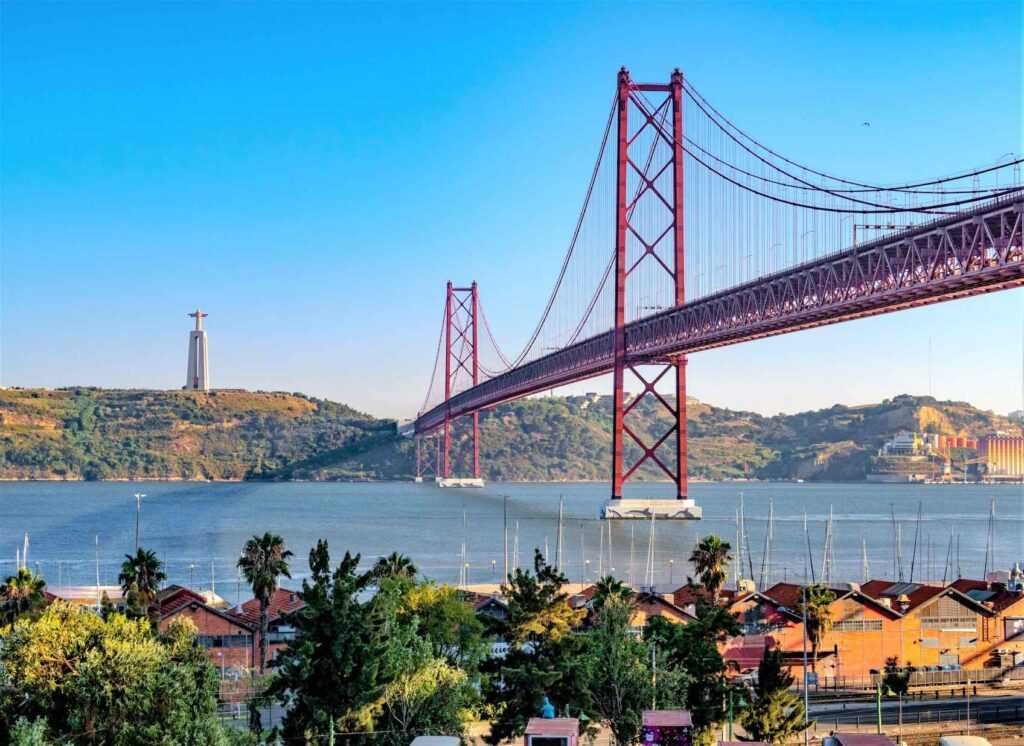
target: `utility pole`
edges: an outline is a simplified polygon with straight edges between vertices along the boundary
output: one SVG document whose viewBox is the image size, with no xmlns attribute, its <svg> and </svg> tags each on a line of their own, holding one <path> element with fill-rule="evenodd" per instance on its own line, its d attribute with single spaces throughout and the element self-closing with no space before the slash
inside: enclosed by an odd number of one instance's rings
<svg viewBox="0 0 1024 746">
<path fill-rule="evenodd" d="M 556 567 L 560 572 L 562 569 L 562 546 L 563 524 L 564 498 L 560 495 L 556 543 Z"/>
<path fill-rule="evenodd" d="M 501 585 L 504 586 L 507 582 L 509 574 L 509 557 L 508 534 L 508 497 L 506 494 L 503 498 L 503 558 L 504 566 L 503 579 Z"/>
<path fill-rule="evenodd" d="M 808 673 L 807 670 L 808 659 L 807 646 L 808 641 L 807 634 L 806 574 L 806 567 L 805 570 L 805 577 L 801 587 L 802 603 L 802 632 L 803 684 L 804 711 L 805 727 L 803 731 L 804 739 L 804 746 L 808 746 L 809 708 Z"/>
<path fill-rule="evenodd" d="M 141 504 L 142 498 L 146 496 L 144 493 L 135 493 L 134 495 L 136 502 L 136 514 L 135 537 L 135 548 L 137 554 L 140 543 L 140 522 Z"/>
<path fill-rule="evenodd" d="M 99 556 L 98 541 L 98 533 L 95 536 L 95 560 L 96 582 L 96 605 L 97 613 L 99 613 L 101 606 L 100 581 Z"/>
<path fill-rule="evenodd" d="M 656 654 L 656 645 L 652 640 L 651 651 L 652 683 L 652 710 L 657 710 L 657 677 Z"/>
</svg>

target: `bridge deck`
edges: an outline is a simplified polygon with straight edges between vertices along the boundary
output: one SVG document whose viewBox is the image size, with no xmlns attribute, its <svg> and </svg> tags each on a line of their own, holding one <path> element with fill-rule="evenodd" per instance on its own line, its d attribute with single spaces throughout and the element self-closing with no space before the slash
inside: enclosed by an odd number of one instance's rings
<svg viewBox="0 0 1024 746">
<path fill-rule="evenodd" d="M 627 356 L 635 363 L 659 361 L 677 355 L 804 329 L 1024 285 L 1024 192 L 1008 197 L 820 258 L 763 278 L 629 323 L 625 328 Z M 415 423 L 416 433 L 427 433 L 452 418 L 546 389 L 599 375 L 612 370 L 614 331 L 610 330 L 517 367 L 466 390 L 421 415 Z"/>
</svg>

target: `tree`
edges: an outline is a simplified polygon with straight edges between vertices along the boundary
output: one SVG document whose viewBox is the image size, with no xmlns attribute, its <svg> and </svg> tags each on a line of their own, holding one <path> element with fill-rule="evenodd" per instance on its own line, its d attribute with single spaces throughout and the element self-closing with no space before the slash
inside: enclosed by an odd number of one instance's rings
<svg viewBox="0 0 1024 746">
<path fill-rule="evenodd" d="M 409 622 L 398 622 L 393 628 L 383 656 L 383 673 L 387 680 L 378 706 L 374 708 L 378 713 L 375 719 L 375 730 L 380 732 L 382 741 L 390 746 L 406 746 L 418 735 L 440 734 L 458 736 L 464 735 L 464 724 L 469 718 L 478 699 L 477 691 L 470 681 L 465 671 L 451 664 L 446 658 L 434 655 L 429 642 L 419 633 L 416 619 Z"/>
<path fill-rule="evenodd" d="M 898 724 L 902 733 L 903 713 L 902 701 L 909 691 L 910 681 L 913 668 L 900 667 L 898 659 L 894 657 L 886 658 L 882 686 L 889 695 L 897 697 L 898 701 Z"/>
<path fill-rule="evenodd" d="M 495 712 L 487 742 L 495 744 L 523 734 L 529 718 L 538 715 L 545 695 L 563 711 L 574 707 L 578 712 L 585 701 L 583 645 L 581 636 L 570 634 L 577 629 L 585 614 L 583 609 L 572 609 L 562 588 L 567 581 L 559 571 L 547 564 L 542 554 L 535 550 L 534 573 L 518 569 L 510 576 L 508 588 L 508 619 L 496 626 L 500 637 L 511 644 L 504 660 L 490 661 L 484 670 L 491 674 L 485 681 L 485 699 Z"/>
<path fill-rule="evenodd" d="M 0 732 L 10 732 L 20 720 L 32 722 L 32 731 L 60 744 L 117 744 L 121 746 L 185 743 L 201 746 L 220 746 L 225 738 L 216 716 L 217 673 L 196 641 L 195 627 L 186 618 L 173 621 L 164 637 L 155 637 L 148 621 L 114 614 L 106 621 L 90 611 L 56 600 L 35 619 L 23 615 L 4 636 L 0 654 Z"/>
<path fill-rule="evenodd" d="M 701 601 L 697 605 L 695 619 L 687 624 L 674 624 L 661 617 L 651 617 L 645 630 L 645 637 L 666 653 L 666 666 L 682 677 L 685 693 L 682 698 L 684 706 L 691 711 L 695 728 L 700 732 L 712 728 L 724 718 L 724 707 L 729 687 L 726 675 L 726 666 L 719 650 L 720 644 L 741 633 L 740 623 L 725 608 Z"/>
<path fill-rule="evenodd" d="M 727 578 L 727 565 L 732 558 L 730 554 L 731 547 L 729 543 L 714 535 L 708 535 L 702 539 L 692 551 L 690 559 L 702 585 L 712 598 L 715 605 L 719 603 L 720 592 Z"/>
<path fill-rule="evenodd" d="M 259 604 L 260 658 L 260 672 L 265 672 L 268 653 L 268 607 L 271 597 L 278 588 L 279 580 L 282 575 L 291 579 L 288 561 L 294 554 L 286 549 L 283 540 L 280 536 L 267 532 L 261 537 L 255 535 L 247 541 L 237 564 Z"/>
<path fill-rule="evenodd" d="M 161 562 L 154 552 L 140 547 L 134 556 L 126 554 L 118 579 L 126 598 L 129 614 L 141 618 L 147 618 L 154 623 L 157 621 L 156 596 L 161 584 L 166 578 Z"/>
<path fill-rule="evenodd" d="M 384 640 L 391 630 L 376 627 L 371 602 L 360 602 L 360 595 L 374 582 L 369 573 L 358 574 L 359 556 L 347 552 L 339 565 L 332 572 L 327 541 L 320 540 L 309 556 L 310 578 L 303 581 L 299 596 L 305 606 L 287 616 L 297 633 L 293 642 L 278 655 L 278 672 L 267 693 L 285 705 L 286 713 L 282 722 L 282 734 L 286 744 L 304 744 L 309 741 L 333 743 L 337 730 L 369 730 L 373 724 L 372 706 L 381 702 L 384 690 L 383 657 L 385 651 Z"/>
<path fill-rule="evenodd" d="M 410 558 L 405 555 L 396 552 L 392 552 L 389 556 L 379 558 L 371 571 L 374 578 L 378 580 L 389 577 L 404 577 L 412 579 L 417 575 L 417 569 Z"/>
<path fill-rule="evenodd" d="M 602 578 L 596 583 L 592 600 L 592 607 L 596 611 L 600 610 L 608 601 L 615 599 L 625 601 L 630 604 L 633 601 L 634 593 L 627 585 L 612 576 L 609 575 Z"/>
<path fill-rule="evenodd" d="M 405 581 L 408 585 L 403 594 L 398 612 L 400 621 L 408 623 L 416 620 L 420 634 L 430 643 L 434 657 L 445 657 L 453 665 L 463 668 L 471 678 L 475 679 L 477 669 L 485 656 L 487 647 L 484 638 L 484 625 L 478 618 L 471 605 L 467 603 L 459 590 L 447 585 L 440 585 L 427 581 L 415 584 Z"/>
<path fill-rule="evenodd" d="M 590 630 L 586 633 L 587 657 L 585 693 L 588 709 L 599 715 L 611 731 L 616 743 L 622 746 L 637 742 L 640 732 L 643 710 L 651 708 L 654 701 L 663 709 L 678 704 L 680 678 L 672 669 L 659 670 L 656 688 L 651 664 L 652 641 L 645 643 L 634 634 L 630 624 L 633 608 L 629 601 L 618 595 L 611 595 L 596 613 Z"/>
<path fill-rule="evenodd" d="M 44 580 L 30 569 L 22 567 L 13 575 L 8 577 L 0 589 L 0 627 L 12 624 L 22 615 L 34 612 L 46 604 L 45 590 L 46 584 Z"/>
<path fill-rule="evenodd" d="M 832 628 L 833 622 L 831 611 L 831 605 L 835 599 L 835 593 L 822 584 L 812 584 L 807 586 L 799 608 L 800 613 L 806 615 L 806 632 L 812 647 L 812 670 L 816 672 L 817 655 L 822 640 Z"/>
<path fill-rule="evenodd" d="M 897 657 L 890 657 L 886 659 L 882 684 L 885 691 L 892 696 L 903 697 L 908 693 L 910 680 L 912 671 L 899 666 Z"/>
<path fill-rule="evenodd" d="M 778 746 L 782 746 L 808 727 L 803 701 L 799 695 L 790 691 L 794 679 L 783 666 L 782 650 L 766 648 L 758 672 L 757 684 L 754 688 L 752 701 L 741 715 L 740 722 L 747 734 L 744 740 L 761 741 Z"/>
</svg>

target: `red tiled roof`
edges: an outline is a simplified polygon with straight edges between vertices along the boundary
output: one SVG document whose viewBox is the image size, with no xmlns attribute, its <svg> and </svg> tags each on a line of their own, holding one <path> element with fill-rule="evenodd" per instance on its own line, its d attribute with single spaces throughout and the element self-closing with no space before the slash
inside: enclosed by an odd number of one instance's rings
<svg viewBox="0 0 1024 746">
<path fill-rule="evenodd" d="M 476 600 L 473 605 L 474 611 L 479 611 L 492 604 L 496 604 L 502 607 L 507 607 L 507 603 L 501 598 L 496 595 L 488 595 Z"/>
<path fill-rule="evenodd" d="M 802 599 L 802 588 L 800 585 L 780 582 L 763 591 L 761 595 L 782 606 L 792 609 L 798 608 Z"/>
<path fill-rule="evenodd" d="M 723 654 L 723 660 L 735 662 L 741 670 L 758 667 L 763 659 L 765 649 L 772 646 L 774 639 L 763 635 L 749 635 L 732 639 Z"/>
<path fill-rule="evenodd" d="M 877 600 L 885 598 L 889 599 L 893 609 L 904 614 L 912 611 L 944 591 L 945 589 L 941 587 L 916 584 L 916 588 L 907 588 L 910 592 L 898 593 L 894 595 L 894 591 L 900 590 L 900 586 L 908 586 L 912 584 L 893 581 L 873 579 L 860 586 L 861 592 L 868 596 Z M 898 602 L 899 595 L 906 595 L 908 603 L 904 609 Z"/>
<path fill-rule="evenodd" d="M 985 581 L 960 578 L 949 586 L 973 599 L 969 594 L 970 591 L 990 591 L 992 595 L 978 602 L 986 606 L 991 605 L 992 611 L 1001 612 L 1024 598 L 1024 594 L 1008 591 L 1004 583 L 986 583 Z"/>
<path fill-rule="evenodd" d="M 688 584 L 679 588 L 672 593 L 674 603 L 678 606 L 683 607 L 696 604 L 701 601 L 710 602 L 711 596 L 706 589 L 700 586 L 692 586 Z M 752 595 L 748 592 L 731 589 L 721 589 L 719 596 L 721 601 L 728 605 Z"/>
<path fill-rule="evenodd" d="M 690 614 L 684 609 L 672 602 L 658 595 L 637 594 L 633 596 L 634 606 L 649 616 L 659 616 L 674 615 L 690 620 L 694 619 L 694 616 Z"/>
<path fill-rule="evenodd" d="M 172 585 L 158 591 L 157 596 L 160 617 L 165 618 L 172 615 L 181 609 L 193 603 L 205 604 L 205 598 L 188 588 L 178 585 Z"/>
<path fill-rule="evenodd" d="M 302 608 L 305 604 L 299 597 L 297 592 L 279 587 L 271 596 L 267 608 L 268 622 L 272 622 L 282 615 Z M 244 602 L 231 613 L 250 624 L 259 624 L 260 606 L 258 599 L 254 598 Z"/>
<path fill-rule="evenodd" d="M 591 584 L 583 588 L 577 593 L 571 595 L 569 602 L 571 607 L 576 608 L 583 606 L 590 602 L 593 598 L 596 592 L 596 585 Z"/>
</svg>

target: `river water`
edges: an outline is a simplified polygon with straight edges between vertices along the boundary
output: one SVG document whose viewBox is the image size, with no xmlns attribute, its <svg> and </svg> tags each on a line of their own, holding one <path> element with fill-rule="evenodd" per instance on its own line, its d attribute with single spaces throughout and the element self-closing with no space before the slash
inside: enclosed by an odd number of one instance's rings
<svg viewBox="0 0 1024 746">
<path fill-rule="evenodd" d="M 236 560 L 246 537 L 269 530 L 281 535 L 295 553 L 293 586 L 307 571 L 308 551 L 319 538 L 327 538 L 336 561 L 347 550 L 361 553 L 366 564 L 395 550 L 409 555 L 427 576 L 455 583 L 467 563 L 469 583 L 495 582 L 504 567 L 503 530 L 507 513 L 510 563 L 514 565 L 517 534 L 519 564 L 529 565 L 534 547 L 556 554 L 559 497 L 564 498 L 562 565 L 571 581 L 593 580 L 600 570 L 642 584 L 648 567 L 650 522 L 612 521 L 609 552 L 606 524 L 597 517 L 609 491 L 604 484 L 492 484 L 483 489 L 440 489 L 431 484 L 391 483 L 0 483 L 0 573 L 9 574 L 26 530 L 30 537 L 29 561 L 54 585 L 95 584 L 97 543 L 101 584 L 115 584 L 120 561 L 134 546 L 135 492 L 143 492 L 141 543 L 161 555 L 171 581 L 215 589 L 232 604 L 246 593 L 237 581 Z M 833 580 L 862 580 L 862 542 L 866 546 L 871 577 L 894 577 L 893 511 L 901 531 L 904 574 L 908 575 L 913 558 L 915 580 L 937 580 L 956 572 L 959 542 L 959 570 L 966 576 L 980 576 L 984 565 L 992 499 L 996 503 L 993 549 L 997 569 L 1024 558 L 1024 489 L 1019 485 L 890 485 L 868 484 L 717 483 L 691 485 L 691 494 L 704 509 L 702 522 L 660 521 L 654 526 L 653 570 L 659 591 L 680 585 L 691 571 L 686 560 L 697 539 L 712 532 L 736 545 L 736 511 L 742 494 L 750 554 L 744 559 L 745 575 L 770 581 L 803 579 L 810 556 L 820 576 L 828 513 L 833 509 Z M 671 497 L 669 484 L 630 485 L 626 497 Z M 769 562 L 763 562 L 769 503 L 774 505 L 775 525 Z"/>
</svg>

